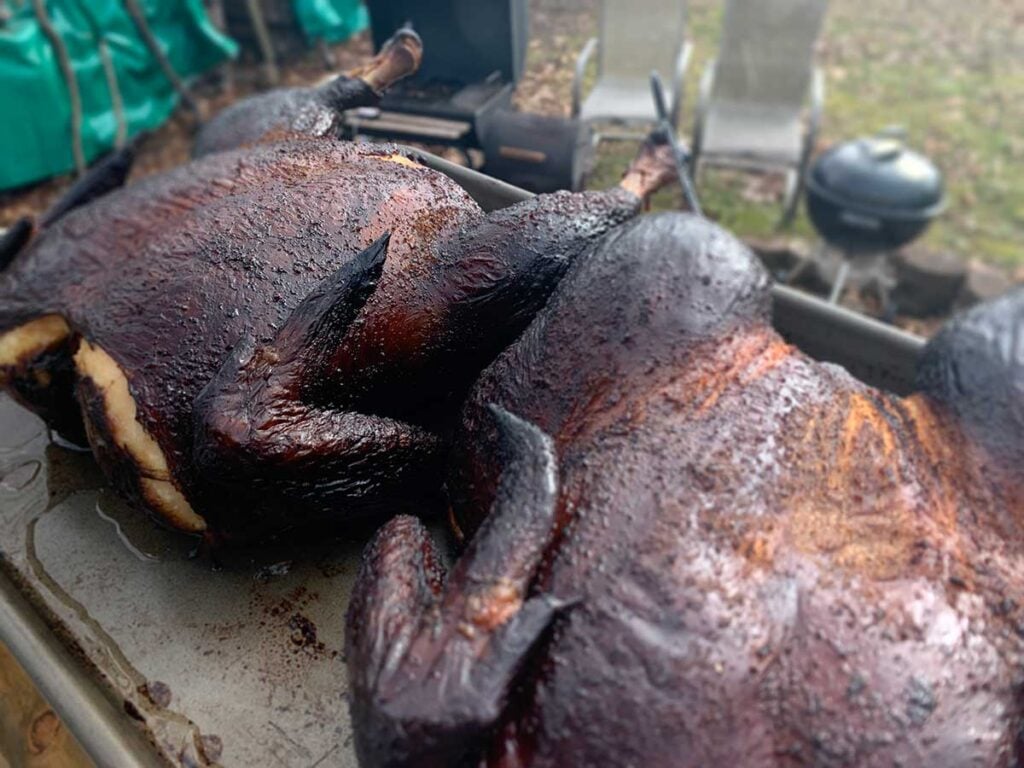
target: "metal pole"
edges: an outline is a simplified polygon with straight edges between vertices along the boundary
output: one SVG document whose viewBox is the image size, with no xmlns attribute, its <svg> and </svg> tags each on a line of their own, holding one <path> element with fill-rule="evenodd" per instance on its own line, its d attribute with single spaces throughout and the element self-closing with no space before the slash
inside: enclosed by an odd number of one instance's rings
<svg viewBox="0 0 1024 768">
<path fill-rule="evenodd" d="M 682 147 L 677 139 L 675 130 L 671 122 L 665 100 L 664 89 L 660 76 L 656 71 L 652 71 L 650 77 L 652 93 L 659 120 L 658 129 L 672 148 L 678 177 L 681 185 L 684 197 L 691 210 L 699 216 L 704 216 L 689 173 L 689 152 Z"/>
<path fill-rule="evenodd" d="M 136 0 L 124 0 L 124 4 L 136 27 L 144 43 L 185 106 L 196 115 L 199 116 L 199 109 L 188 88 L 174 69 L 170 61 L 151 30 L 143 12 Z"/>
<path fill-rule="evenodd" d="M 260 0 L 246 0 L 246 7 L 260 46 L 268 79 L 271 85 L 277 85 L 280 79 L 272 42 L 260 4 Z"/>
</svg>

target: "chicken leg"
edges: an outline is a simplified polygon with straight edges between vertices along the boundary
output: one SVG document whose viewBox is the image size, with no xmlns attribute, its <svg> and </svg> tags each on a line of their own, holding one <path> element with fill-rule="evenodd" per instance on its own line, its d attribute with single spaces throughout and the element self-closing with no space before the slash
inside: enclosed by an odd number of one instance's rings
<svg viewBox="0 0 1024 768">
<path fill-rule="evenodd" d="M 516 675 L 564 604 L 544 596 L 527 597 L 528 589 L 554 527 L 557 465 L 550 438 L 531 425 L 499 408 L 491 410 L 502 434 L 506 463 L 493 510 L 446 583 L 430 536 L 416 518 L 401 516 L 390 521 L 370 544 L 357 580 L 348 614 L 347 655 L 354 671 L 352 709 L 358 754 L 365 765 L 415 765 L 427 768 L 452 766 L 478 751 L 499 717 Z"/>
</svg>

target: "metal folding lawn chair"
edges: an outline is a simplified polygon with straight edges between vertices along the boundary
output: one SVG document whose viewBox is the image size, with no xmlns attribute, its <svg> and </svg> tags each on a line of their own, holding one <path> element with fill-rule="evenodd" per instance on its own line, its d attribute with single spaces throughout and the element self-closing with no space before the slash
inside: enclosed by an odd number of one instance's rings
<svg viewBox="0 0 1024 768">
<path fill-rule="evenodd" d="M 787 181 L 781 226 L 792 222 L 802 192 L 804 175 L 817 137 L 824 101 L 824 81 L 821 71 L 813 65 L 814 48 L 822 26 L 828 0 L 727 0 L 718 57 L 704 70 L 697 102 L 692 149 L 692 171 L 696 180 L 702 167 L 717 165 L 757 171 L 778 171 L 784 173 Z"/>
<path fill-rule="evenodd" d="M 609 122 L 624 127 L 619 133 L 595 134 L 595 142 L 602 138 L 634 138 L 644 135 L 658 119 L 650 94 L 650 74 L 654 69 L 670 80 L 670 116 L 673 126 L 677 126 L 682 102 L 684 76 L 693 48 L 685 39 L 686 19 L 686 4 L 680 0 L 603 0 L 600 12 L 599 36 L 588 41 L 578 57 L 573 85 L 572 115 L 587 123 Z M 589 61 L 597 55 L 597 79 L 588 94 L 583 94 L 584 79 Z"/>
</svg>

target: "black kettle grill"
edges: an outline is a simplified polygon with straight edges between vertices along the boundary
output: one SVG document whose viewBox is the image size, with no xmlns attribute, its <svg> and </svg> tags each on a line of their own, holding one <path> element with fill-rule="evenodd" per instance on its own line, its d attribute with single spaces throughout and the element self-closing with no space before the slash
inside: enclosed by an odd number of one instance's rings
<svg viewBox="0 0 1024 768">
<path fill-rule="evenodd" d="M 813 164 L 806 180 L 806 201 L 808 214 L 816 230 L 824 241 L 841 252 L 845 256 L 832 291 L 832 301 L 836 300 L 849 273 L 851 260 L 896 250 L 921 235 L 935 217 L 944 210 L 946 203 L 941 173 L 932 162 L 922 155 L 907 148 L 899 138 L 890 134 L 881 134 L 838 144 L 820 155 Z"/>
</svg>

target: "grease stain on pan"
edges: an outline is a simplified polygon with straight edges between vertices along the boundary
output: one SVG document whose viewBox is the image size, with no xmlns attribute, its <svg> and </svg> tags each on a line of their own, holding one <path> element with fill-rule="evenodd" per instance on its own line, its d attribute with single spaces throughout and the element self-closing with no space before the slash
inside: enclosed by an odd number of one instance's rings
<svg viewBox="0 0 1024 768">
<path fill-rule="evenodd" d="M 147 731 L 160 754 L 169 764 L 185 766 L 266 764 L 269 755 L 285 766 L 307 766 L 326 756 L 332 765 L 355 766 L 346 706 L 347 684 L 340 657 L 345 610 L 361 543 L 318 542 L 231 555 L 217 571 L 210 561 L 193 556 L 197 539 L 159 529 L 145 516 L 134 512 L 107 488 L 90 456 L 54 446 L 41 422 L 4 395 L 0 398 L 0 566 L 42 612 L 82 665 L 94 671 L 97 681 L 121 699 L 125 712 Z"/>
<path fill-rule="evenodd" d="M 112 527 L 116 535 L 126 549 L 142 562 L 155 562 L 171 560 L 188 560 L 196 554 L 197 540 L 193 537 L 157 528 L 149 518 L 132 509 L 110 489 L 103 488 L 98 495 L 95 508 L 98 516 Z"/>
</svg>

